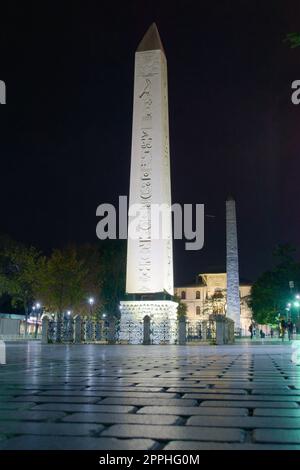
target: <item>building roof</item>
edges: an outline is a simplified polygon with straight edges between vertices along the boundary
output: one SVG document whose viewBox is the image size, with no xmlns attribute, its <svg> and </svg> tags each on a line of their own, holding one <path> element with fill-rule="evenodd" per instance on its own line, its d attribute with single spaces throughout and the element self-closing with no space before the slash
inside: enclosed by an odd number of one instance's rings
<svg viewBox="0 0 300 470">
<path fill-rule="evenodd" d="M 26 316 L 18 314 L 4 313 L 0 313 L 0 319 L 3 318 L 9 319 L 13 319 L 24 320 Z"/>
<path fill-rule="evenodd" d="M 216 272 L 215 271 L 211 272 L 199 273 L 198 276 L 199 282 L 184 284 L 186 285 L 175 286 L 175 289 L 194 288 L 201 287 L 205 287 L 206 283 L 205 282 L 201 282 L 202 278 L 201 279 L 202 276 L 211 275 L 226 275 L 226 271 L 220 272 Z M 242 278 L 240 278 L 240 284 L 239 282 L 240 287 L 243 286 L 252 286 L 253 282 L 250 281 Z"/>
</svg>

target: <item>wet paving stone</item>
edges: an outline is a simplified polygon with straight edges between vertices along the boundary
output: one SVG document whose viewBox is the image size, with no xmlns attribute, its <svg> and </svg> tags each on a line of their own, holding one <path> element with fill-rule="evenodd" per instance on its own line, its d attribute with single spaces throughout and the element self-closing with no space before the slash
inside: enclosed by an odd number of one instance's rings
<svg viewBox="0 0 300 470">
<path fill-rule="evenodd" d="M 113 346 L 99 345 L 41 345 L 38 341 L 26 344 L 7 343 L 7 365 L 0 367 L 0 449 L 68 449 L 129 450 L 138 449 L 191 450 L 300 449 L 300 371 L 298 366 L 291 361 L 291 345 L 265 345 L 237 344 L 225 347 L 205 346 L 151 346 L 147 347 L 117 345 Z"/>
</svg>

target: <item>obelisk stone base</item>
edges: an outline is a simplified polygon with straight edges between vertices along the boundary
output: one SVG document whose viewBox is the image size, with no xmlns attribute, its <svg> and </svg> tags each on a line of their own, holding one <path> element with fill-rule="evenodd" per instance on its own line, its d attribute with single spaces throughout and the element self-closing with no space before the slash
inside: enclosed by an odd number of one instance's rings
<svg viewBox="0 0 300 470">
<path fill-rule="evenodd" d="M 172 301 L 144 301 L 123 301 L 120 303 L 121 315 L 119 341 L 131 344 L 141 344 L 145 343 L 145 317 L 150 317 L 150 325 L 149 344 L 176 344 L 178 332 L 177 323 L 177 303 Z"/>
</svg>

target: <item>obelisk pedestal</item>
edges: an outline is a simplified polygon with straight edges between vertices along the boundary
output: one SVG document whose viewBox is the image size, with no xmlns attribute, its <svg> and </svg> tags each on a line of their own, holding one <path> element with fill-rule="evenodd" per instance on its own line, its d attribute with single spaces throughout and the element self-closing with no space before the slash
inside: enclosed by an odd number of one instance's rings
<svg viewBox="0 0 300 470">
<path fill-rule="evenodd" d="M 235 201 L 232 197 L 228 197 L 226 203 L 226 260 L 227 282 L 227 306 L 226 315 L 234 321 L 235 325 L 234 327 L 236 332 L 239 332 L 240 326 L 240 304 L 239 281 L 238 245 L 237 234 L 236 209 Z"/>
<path fill-rule="evenodd" d="M 128 225 L 126 288 L 127 300 L 121 302 L 120 340 L 137 344 L 142 343 L 146 344 L 175 343 L 177 334 L 177 304 L 171 300 L 173 295 L 173 264 L 172 241 L 171 198 L 169 143 L 167 64 L 164 51 L 156 25 L 152 24 L 139 45 L 135 55 L 135 71 L 131 161 Z M 164 209 L 158 219 L 155 209 L 164 204 Z"/>
</svg>

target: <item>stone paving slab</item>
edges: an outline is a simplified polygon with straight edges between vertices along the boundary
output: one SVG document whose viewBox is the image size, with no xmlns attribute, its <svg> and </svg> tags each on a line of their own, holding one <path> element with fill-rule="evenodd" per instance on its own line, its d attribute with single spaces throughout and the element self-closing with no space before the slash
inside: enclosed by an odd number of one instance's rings
<svg viewBox="0 0 300 470">
<path fill-rule="evenodd" d="M 276 417 L 245 417 L 221 416 L 193 416 L 187 420 L 187 425 L 205 427 L 229 427 L 247 429 L 265 428 L 294 429 L 299 429 L 300 425 L 298 418 Z"/>
<path fill-rule="evenodd" d="M 53 396 L 47 397 L 40 395 L 32 395 L 30 396 L 24 396 L 8 397 L 6 398 L 8 402 L 21 403 L 27 402 L 42 403 L 72 403 L 91 404 L 95 404 L 99 402 L 99 397 L 73 396 Z"/>
<path fill-rule="evenodd" d="M 148 392 L 142 392 L 134 390 L 126 392 L 120 391 L 114 391 L 110 390 L 106 391 L 90 391 L 89 389 L 82 391 L 46 391 L 38 393 L 39 396 L 63 396 L 69 396 L 67 397 L 75 396 L 77 397 L 82 395 L 83 392 L 85 397 L 111 397 L 130 398 L 135 397 L 133 398 L 165 399 L 166 397 L 169 399 L 176 398 L 178 394 L 174 393 L 154 393 L 150 391 Z"/>
<path fill-rule="evenodd" d="M 164 451 L 171 450 L 169 451 L 176 450 L 257 450 L 296 450 L 300 450 L 300 445 L 296 445 L 266 444 L 261 444 L 241 443 L 243 444 L 235 443 L 222 443 L 210 442 L 188 441 L 172 441 L 162 448 Z"/>
<path fill-rule="evenodd" d="M 61 418 L 65 416 L 65 412 L 60 412 L 55 410 L 51 411 L 27 410 L 23 411 L 19 410 L 16 413 L 16 410 L 0 410 L 0 424 L 1 420 L 5 420 L 36 421 L 54 421 Z"/>
<path fill-rule="evenodd" d="M 149 405 L 155 406 L 155 405 L 164 407 L 167 406 L 197 406 L 197 400 L 187 399 L 181 399 L 167 398 L 165 399 L 161 398 L 157 399 L 137 398 L 131 397 L 133 398 L 106 398 L 101 401 L 101 404 L 105 404 L 114 405 L 118 404 L 122 405 L 145 406 Z"/>
<path fill-rule="evenodd" d="M 203 401 L 208 399 L 224 401 L 225 400 L 233 400 L 237 399 L 241 401 L 249 402 L 251 400 L 259 401 L 278 402 L 282 401 L 286 403 L 287 402 L 300 402 L 300 396 L 291 395 L 285 394 L 287 395 L 263 395 L 259 394 L 254 396 L 245 394 L 247 395 L 242 394 L 238 396 L 231 394 L 224 394 L 196 393 L 185 393 L 182 398 L 185 399 L 194 399 Z"/>
<path fill-rule="evenodd" d="M 108 424 L 113 424 L 117 423 L 122 424 L 142 424 L 157 425 L 159 422 L 159 425 L 170 425 L 181 424 L 181 417 L 174 415 L 159 415 L 128 414 L 120 413 L 116 414 L 108 413 L 74 413 L 62 419 L 63 422 L 77 422 Z"/>
<path fill-rule="evenodd" d="M 149 439 L 126 439 L 102 438 L 72 437 L 63 437 L 61 436 L 49 439 L 48 437 L 40 436 L 22 436 L 13 438 L 0 442 L 0 450 L 37 450 L 35 449 L 44 450 L 124 450 L 154 450 L 158 447 L 157 443 Z"/>
<path fill-rule="evenodd" d="M 245 432 L 240 429 L 210 428 L 179 426 L 163 426 L 158 425 L 154 426 L 150 425 L 113 425 L 102 433 L 103 436 L 109 436 L 123 438 L 142 436 L 156 440 L 170 440 L 174 439 L 183 440 L 217 441 L 226 442 L 243 442 Z"/>
<path fill-rule="evenodd" d="M 0 402 L 0 413 L 2 409 L 3 410 L 18 410 L 27 409 L 35 405 L 35 403 L 34 402 L 18 403 L 9 402 L 5 401 L 6 402 Z"/>
<path fill-rule="evenodd" d="M 219 416 L 217 415 L 225 416 L 223 415 L 232 416 L 248 416 L 248 408 L 224 408 L 218 407 L 214 408 L 210 407 L 178 407 L 170 406 L 166 407 L 152 406 L 146 406 L 141 408 L 136 412 L 139 414 L 146 414 L 150 415 L 155 414 L 161 414 L 161 416 L 168 414 L 172 415 L 187 416 L 197 415 L 208 416 Z M 292 411 L 298 411 L 297 409 Z"/>
<path fill-rule="evenodd" d="M 253 434 L 254 442 L 267 443 L 281 443 L 300 444 L 300 429 L 296 430 L 290 429 L 291 430 L 281 429 L 256 429 Z"/>
<path fill-rule="evenodd" d="M 94 413 L 98 412 L 105 413 L 130 413 L 135 412 L 137 408 L 133 406 L 109 405 L 80 404 L 76 403 L 47 403 L 38 405 L 32 404 L 32 410 L 40 410 L 53 411 L 58 410 L 70 413 L 82 412 L 83 413 Z"/>
<path fill-rule="evenodd" d="M 200 406 L 207 407 L 215 407 L 219 406 L 224 407 L 239 407 L 256 408 L 260 407 L 267 408 L 297 408 L 300 406 L 296 402 L 274 401 L 256 401 L 252 400 L 244 401 L 239 401 L 239 399 L 234 400 L 236 401 L 217 400 L 205 401 L 201 402 Z"/>
<path fill-rule="evenodd" d="M 24 434 L 43 435 L 54 436 L 60 435 L 61 436 L 80 436 L 89 435 L 87 436 L 97 435 L 104 429 L 102 425 L 90 423 L 89 424 L 63 423 L 42 422 L 6 421 L 0 421 L 0 434 L 7 435 L 15 434 L 19 435 Z"/>
<path fill-rule="evenodd" d="M 203 389 L 199 387 L 195 388 L 177 387 L 173 387 L 167 389 L 168 394 L 170 392 L 186 394 L 199 394 L 199 392 L 205 394 L 213 395 L 218 394 L 222 395 L 223 393 L 231 395 L 233 394 L 236 395 L 247 395 L 247 391 L 243 389 L 221 389 L 207 388 Z M 192 398 L 196 398 L 196 396 L 192 396 Z"/>
<path fill-rule="evenodd" d="M 270 408 L 258 408 L 253 411 L 253 416 L 263 416 L 268 417 L 272 416 L 283 417 L 295 417 L 300 418 L 300 407 L 299 409 L 295 409 L 275 408 L 274 409 Z"/>
</svg>

